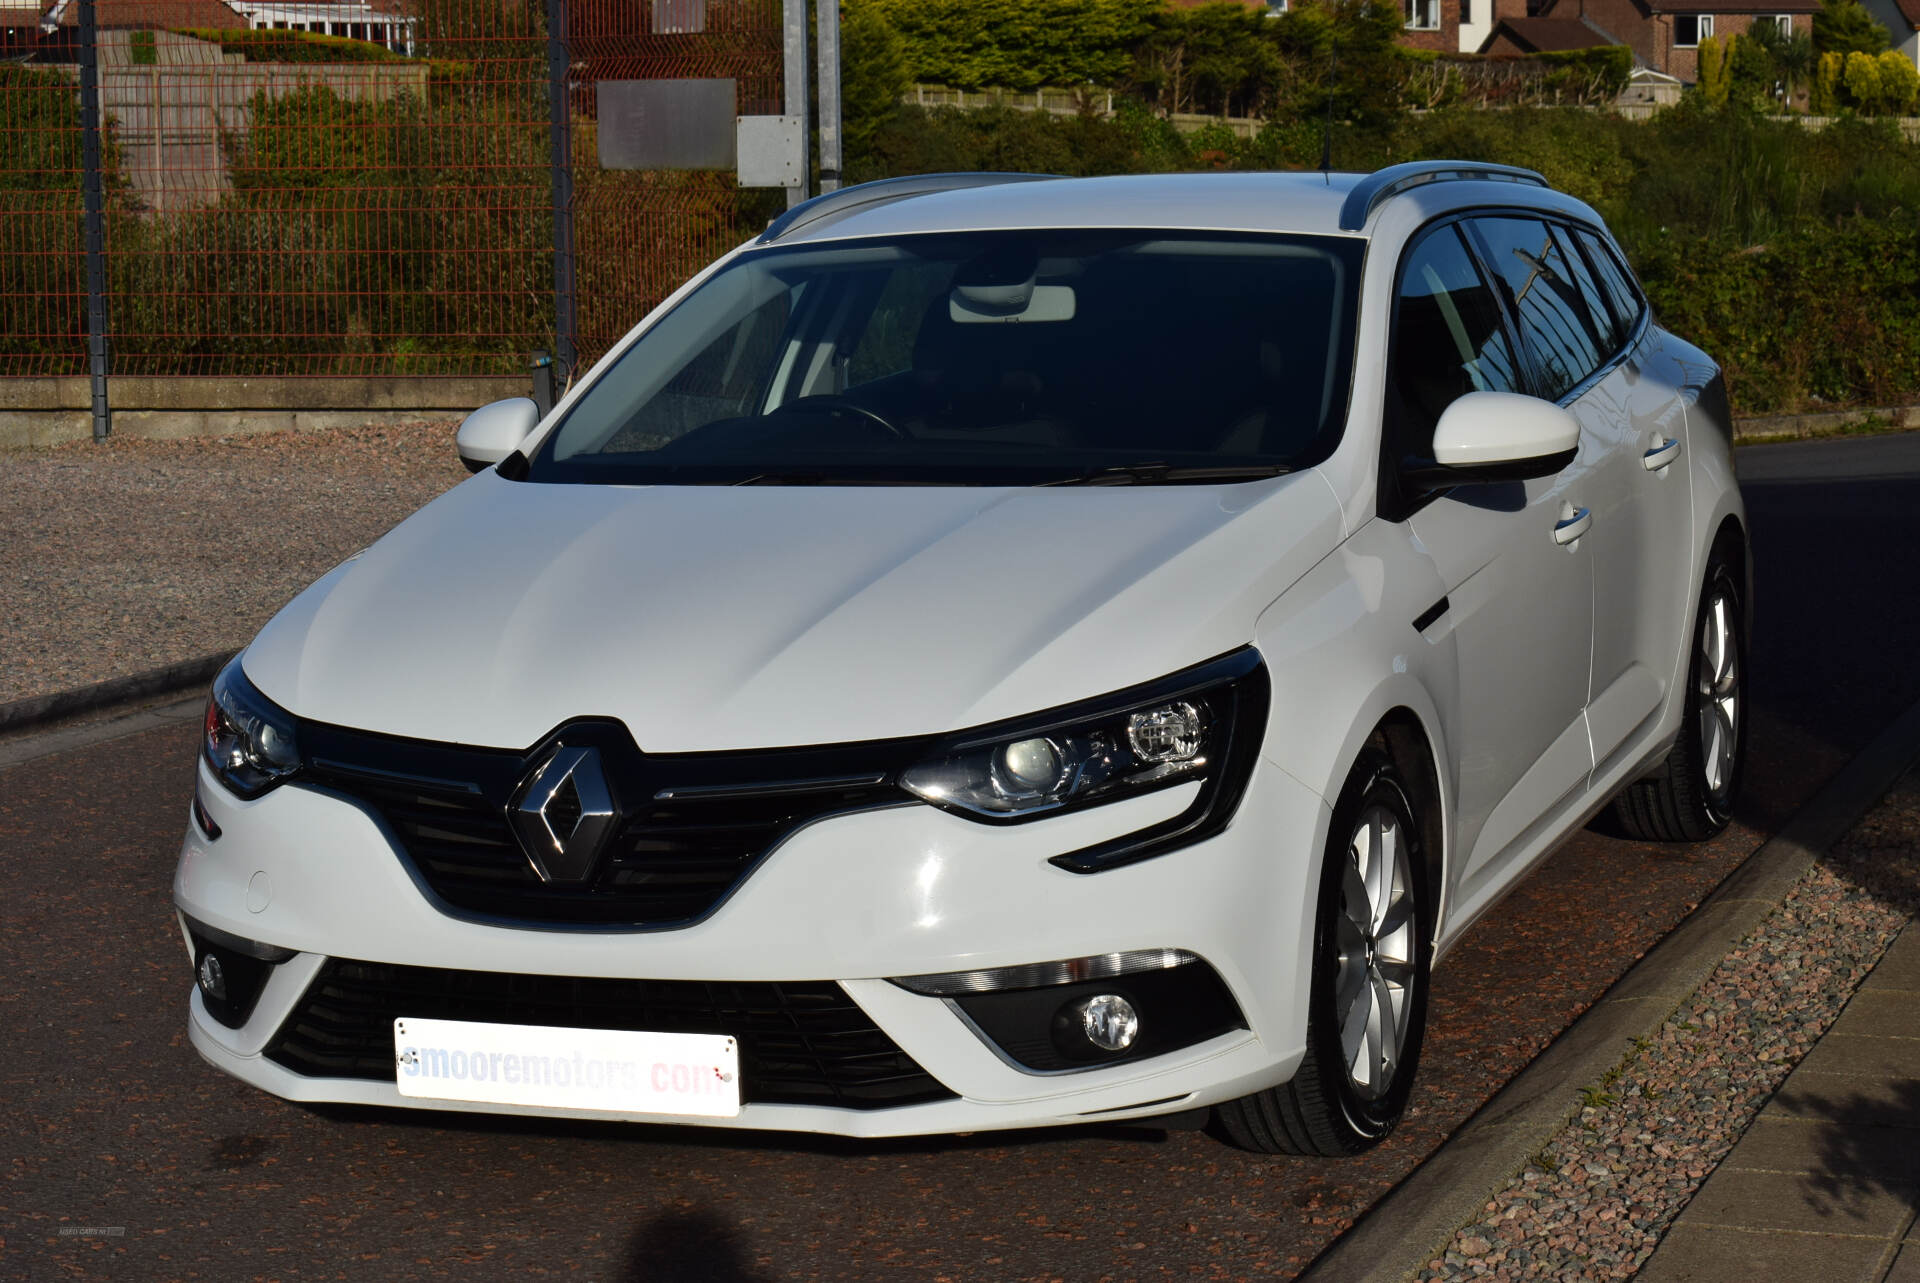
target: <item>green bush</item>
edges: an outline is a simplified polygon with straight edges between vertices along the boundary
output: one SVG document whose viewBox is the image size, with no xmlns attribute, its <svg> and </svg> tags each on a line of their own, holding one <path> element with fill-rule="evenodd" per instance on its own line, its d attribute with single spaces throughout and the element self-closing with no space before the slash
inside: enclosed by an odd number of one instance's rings
<svg viewBox="0 0 1920 1283">
<path fill-rule="evenodd" d="M 1045 85 L 1116 84 L 1125 79 L 1132 66 L 1132 49 L 1149 34 L 1162 11 L 1161 0 L 855 0 L 847 6 L 851 14 L 870 7 L 904 38 L 910 75 L 916 81 L 973 90 L 988 86 L 1030 90 Z"/>
</svg>

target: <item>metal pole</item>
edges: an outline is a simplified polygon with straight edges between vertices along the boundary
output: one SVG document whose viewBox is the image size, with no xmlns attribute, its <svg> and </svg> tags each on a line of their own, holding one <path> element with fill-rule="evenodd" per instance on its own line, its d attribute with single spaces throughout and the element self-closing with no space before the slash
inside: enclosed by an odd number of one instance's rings
<svg viewBox="0 0 1920 1283">
<path fill-rule="evenodd" d="M 797 118 L 800 146 L 798 186 L 786 188 L 789 209 L 807 199 L 811 190 L 810 163 L 806 12 L 808 0 L 783 0 L 783 56 L 785 115 Z"/>
<path fill-rule="evenodd" d="M 819 187 L 823 194 L 840 188 L 842 166 L 840 52 L 838 0 L 817 0 L 818 107 L 819 111 L 820 153 Z"/>
<path fill-rule="evenodd" d="M 569 58 L 566 42 L 566 0 L 546 0 L 552 198 L 554 229 L 555 360 L 560 367 L 556 374 L 561 381 L 571 381 L 576 360 L 577 310 L 572 202 L 573 198 L 568 89 Z"/>
<path fill-rule="evenodd" d="M 79 51 L 83 169 L 83 230 L 88 301 L 88 340 L 93 440 L 104 441 L 110 432 L 110 410 L 108 400 L 108 359 L 103 182 L 102 175 L 101 114 L 98 74 L 95 0 L 80 0 Z"/>
</svg>

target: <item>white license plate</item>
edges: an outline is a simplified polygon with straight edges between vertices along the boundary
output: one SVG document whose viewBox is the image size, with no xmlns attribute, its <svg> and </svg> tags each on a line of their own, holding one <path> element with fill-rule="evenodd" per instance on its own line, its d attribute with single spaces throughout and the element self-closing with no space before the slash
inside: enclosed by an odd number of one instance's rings
<svg viewBox="0 0 1920 1283">
<path fill-rule="evenodd" d="M 735 1117 L 741 1109 L 737 1041 L 725 1035 L 679 1034 L 451 1021 L 398 1017 L 394 1022 L 397 1088 L 402 1095 L 422 1098 L 661 1115 Z"/>
</svg>

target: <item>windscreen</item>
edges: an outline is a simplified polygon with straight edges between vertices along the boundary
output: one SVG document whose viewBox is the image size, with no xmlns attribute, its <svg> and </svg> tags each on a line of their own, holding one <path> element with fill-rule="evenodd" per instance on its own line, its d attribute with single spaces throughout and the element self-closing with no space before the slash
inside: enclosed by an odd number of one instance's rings
<svg viewBox="0 0 1920 1283">
<path fill-rule="evenodd" d="M 528 480 L 630 484 L 1038 484 L 1119 478 L 1144 483 L 1243 479 L 1309 465 L 1330 453 L 1346 417 L 1361 243 L 1350 239 L 1154 232 L 1027 231 L 936 235 L 757 251 L 741 256 L 677 305 L 590 386 L 532 460 Z"/>
</svg>

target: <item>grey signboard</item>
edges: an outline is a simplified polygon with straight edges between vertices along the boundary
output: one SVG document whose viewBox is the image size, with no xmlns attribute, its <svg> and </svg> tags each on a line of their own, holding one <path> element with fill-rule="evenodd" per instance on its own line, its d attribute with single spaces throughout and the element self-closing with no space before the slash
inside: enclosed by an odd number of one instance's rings
<svg viewBox="0 0 1920 1283">
<path fill-rule="evenodd" d="M 596 83 L 599 164 L 606 169 L 734 169 L 736 161 L 736 112 L 734 79 L 700 79 L 603 80 Z"/>
</svg>

